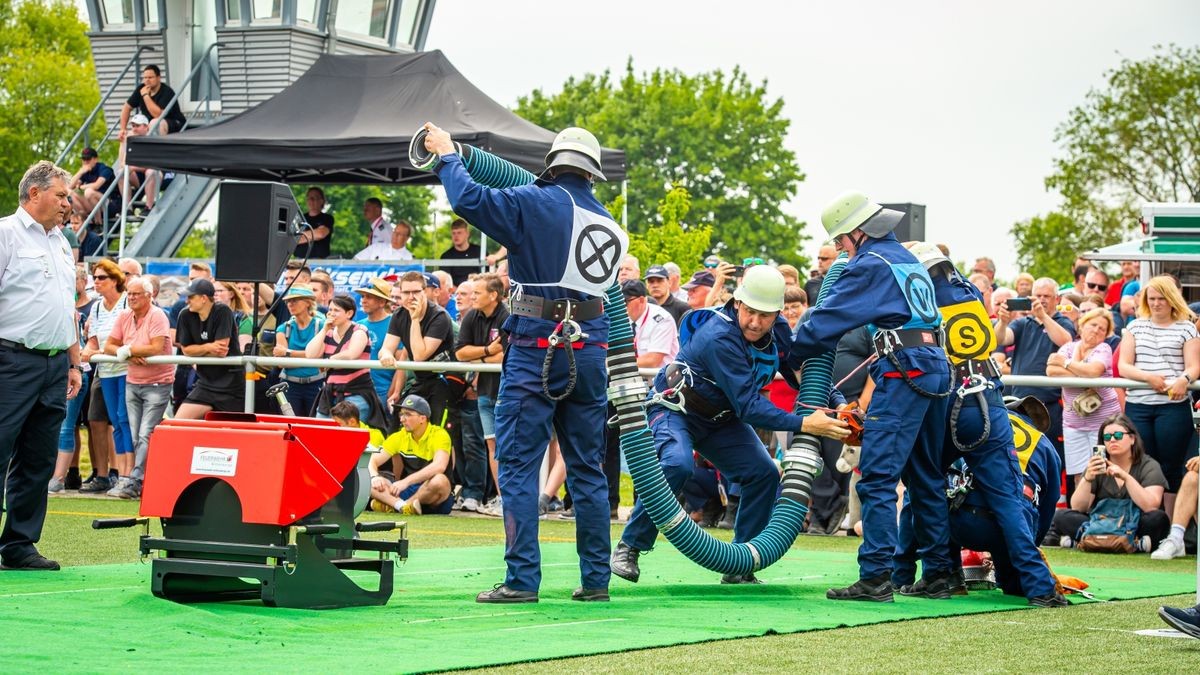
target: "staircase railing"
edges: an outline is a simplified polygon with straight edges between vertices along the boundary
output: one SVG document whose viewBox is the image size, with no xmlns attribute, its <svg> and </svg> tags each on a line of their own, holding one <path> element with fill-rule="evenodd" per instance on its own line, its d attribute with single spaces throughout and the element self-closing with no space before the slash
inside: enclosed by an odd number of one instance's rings
<svg viewBox="0 0 1200 675">
<path fill-rule="evenodd" d="M 55 161 L 55 165 L 61 166 L 74 147 L 86 133 L 111 97 L 122 83 L 132 67 L 138 62 L 143 52 L 148 51 L 153 51 L 153 47 L 145 44 L 137 48 L 124 67 L 106 91 L 72 138 L 67 144 Z M 99 143 L 94 146 L 97 150 L 111 135 L 111 126 Z"/>
</svg>

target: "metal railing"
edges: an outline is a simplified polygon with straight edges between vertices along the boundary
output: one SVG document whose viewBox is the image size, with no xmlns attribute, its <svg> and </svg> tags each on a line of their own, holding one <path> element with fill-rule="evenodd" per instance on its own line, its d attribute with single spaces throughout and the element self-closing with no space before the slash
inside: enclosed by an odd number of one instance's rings
<svg viewBox="0 0 1200 675">
<path fill-rule="evenodd" d="M 87 131 L 100 113 L 130 70 L 139 60 L 144 51 L 153 51 L 153 46 L 143 45 L 137 48 L 135 52 L 101 98 L 72 138 L 67 144 L 55 161 L 55 165 L 60 166 L 70 154 L 72 149 L 82 138 L 86 138 Z M 111 135 L 112 131 L 117 125 L 107 128 L 105 136 L 94 147 L 98 150 Z"/>
</svg>

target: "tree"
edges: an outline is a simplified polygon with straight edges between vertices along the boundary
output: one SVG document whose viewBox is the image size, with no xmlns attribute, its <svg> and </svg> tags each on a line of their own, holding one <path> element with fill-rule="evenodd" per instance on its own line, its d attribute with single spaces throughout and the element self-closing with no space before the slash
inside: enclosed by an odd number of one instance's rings
<svg viewBox="0 0 1200 675">
<path fill-rule="evenodd" d="M 5 159 L 0 165 L 0 185 L 9 186 L 0 197 L 0 209 L 7 213 L 17 207 L 17 185 L 28 166 L 41 159 L 55 160 L 100 99 L 85 23 L 79 18 L 77 6 L 69 0 L 30 0 L 14 3 L 9 0 L 0 0 L 0 155 Z M 98 115 L 91 136 L 102 137 L 104 130 L 103 117 Z M 110 165 L 116 157 L 116 143 L 101 150 Z"/>
<path fill-rule="evenodd" d="M 1154 55 L 1144 61 L 1123 60 L 1119 66 L 1106 74 L 1106 88 L 1088 92 L 1083 104 L 1073 109 L 1065 122 L 1056 129 L 1055 141 L 1062 146 L 1063 154 L 1054 160 L 1055 171 L 1046 179 L 1046 186 L 1061 193 L 1064 202 L 1058 211 L 1015 224 L 1012 229 L 1020 262 L 1029 273 L 1068 281 L 1076 254 L 1125 240 L 1137 225 L 1137 209 L 1141 202 L 1188 202 L 1200 199 L 1200 48 L 1157 47 Z"/>
<path fill-rule="evenodd" d="M 647 74 L 636 75 L 631 60 L 622 79 L 614 85 L 608 72 L 568 79 L 560 92 L 552 94 L 537 90 L 519 100 L 516 113 L 550 130 L 579 125 L 595 133 L 604 146 L 623 149 L 627 156 L 629 231 L 637 235 L 664 221 L 658 211 L 660 195 L 678 185 L 690 194 L 692 212 L 711 225 L 717 248 L 729 258 L 756 256 L 808 267 L 808 261 L 800 249 L 806 237 L 802 231 L 803 223 L 783 212 L 780 206 L 795 194 L 797 183 L 804 178 L 793 153 L 783 145 L 790 122 L 782 116 L 783 99 L 768 100 L 765 82 L 754 86 L 737 66 L 729 75 L 719 70 L 692 76 L 676 70 L 657 70 Z M 613 201 L 621 187 L 617 184 L 598 184 L 597 193 L 601 201 Z"/>
<path fill-rule="evenodd" d="M 335 224 L 330 252 L 334 258 L 351 258 L 365 247 L 369 233 L 369 224 L 364 220 L 362 208 L 366 198 L 377 197 L 383 202 L 384 216 L 393 222 L 404 220 L 413 224 L 414 228 L 408 247 L 416 258 L 435 258 L 449 245 L 448 220 L 442 233 L 432 231 L 433 218 L 431 207 L 434 196 L 430 188 L 421 186 L 348 185 L 321 185 L 327 200 L 327 212 L 333 215 Z M 304 206 L 308 184 L 295 184 L 292 189 L 299 203 Z"/>
<path fill-rule="evenodd" d="M 683 221 L 690 209 L 690 196 L 685 188 L 675 185 L 659 203 L 658 212 L 663 224 L 650 227 L 642 234 L 631 233 L 629 252 L 640 260 L 641 269 L 646 270 L 651 266 L 671 262 L 678 263 L 684 271 L 697 267 L 710 248 L 712 229 L 709 225 L 693 226 L 685 225 Z"/>
</svg>

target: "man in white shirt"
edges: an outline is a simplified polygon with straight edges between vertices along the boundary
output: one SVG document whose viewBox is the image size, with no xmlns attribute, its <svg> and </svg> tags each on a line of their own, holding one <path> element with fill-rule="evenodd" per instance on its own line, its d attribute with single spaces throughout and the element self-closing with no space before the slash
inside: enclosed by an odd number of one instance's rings
<svg viewBox="0 0 1200 675">
<path fill-rule="evenodd" d="M 406 248 L 411 232 L 410 224 L 400 220 L 391 231 L 389 240 L 383 243 L 373 243 L 359 252 L 354 256 L 354 260 L 370 260 L 401 261 L 412 260 L 415 256 Z"/>
<path fill-rule="evenodd" d="M 675 322 L 672 316 L 664 309 L 647 301 L 647 288 L 641 280 L 634 279 L 622 283 L 621 288 L 626 301 L 627 309 L 635 330 L 635 347 L 639 368 L 659 368 L 673 361 L 679 350 L 678 336 Z"/>
<path fill-rule="evenodd" d="M 391 238 L 393 227 L 382 215 L 382 203 L 380 199 L 372 197 L 365 200 L 363 208 L 364 219 L 369 225 L 369 232 L 366 242 L 366 248 L 376 244 L 387 245 Z"/>
</svg>

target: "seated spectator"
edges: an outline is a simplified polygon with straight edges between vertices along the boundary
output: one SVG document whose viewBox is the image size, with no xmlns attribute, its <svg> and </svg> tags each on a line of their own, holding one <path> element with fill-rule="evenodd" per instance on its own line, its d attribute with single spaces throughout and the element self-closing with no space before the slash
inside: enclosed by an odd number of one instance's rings
<svg viewBox="0 0 1200 675">
<path fill-rule="evenodd" d="M 670 290 L 669 272 L 665 266 L 656 265 L 649 268 L 646 273 L 645 284 L 649 297 L 660 307 L 668 312 L 672 318 L 677 328 L 683 316 L 691 309 L 689 305 L 673 296 Z"/>
<path fill-rule="evenodd" d="M 382 512 L 396 512 L 408 515 L 418 515 L 424 513 L 450 514 L 454 501 L 449 481 L 445 475 L 450 465 L 451 445 L 449 434 L 439 426 L 431 424 L 429 404 L 419 396 L 410 394 L 399 404 L 402 429 L 384 439 L 382 450 L 370 458 L 372 509 Z M 390 461 L 396 471 L 392 478 L 383 475 L 382 467 Z"/>
<path fill-rule="evenodd" d="M 672 362 L 679 351 L 678 333 L 675 322 L 670 314 L 664 309 L 647 301 L 647 288 L 639 279 L 630 279 L 621 284 L 629 316 L 634 326 L 638 368 L 659 368 Z"/>
<path fill-rule="evenodd" d="M 306 347 L 305 356 L 310 359 L 323 358 L 330 360 L 365 360 L 369 354 L 370 338 L 366 328 L 353 321 L 356 311 L 355 303 L 349 296 L 340 295 L 333 297 L 323 328 L 317 331 Z M 373 427 L 382 429 L 387 427 L 387 419 L 382 404 L 375 392 L 369 369 L 361 368 L 356 370 L 340 369 L 329 369 L 317 405 L 316 417 L 329 418 L 332 406 L 343 401 L 349 401 L 359 407 L 360 418 Z"/>
<path fill-rule="evenodd" d="M 329 258 L 331 254 L 331 244 L 334 221 L 332 214 L 323 212 L 326 202 L 325 192 L 320 188 L 315 186 L 308 189 L 306 195 L 306 212 L 304 218 L 309 227 L 303 230 L 297 240 L 297 245 L 293 254 L 296 258 L 321 259 Z"/>
<path fill-rule="evenodd" d="M 1174 504 L 1171 517 L 1171 529 L 1168 536 L 1151 555 L 1152 559 L 1165 560 L 1183 556 L 1185 552 L 1184 536 L 1190 522 L 1197 516 L 1197 505 L 1198 483 L 1200 479 L 1200 457 L 1193 456 L 1187 460 L 1185 473 Z"/>
<path fill-rule="evenodd" d="M 1110 387 L 1083 388 L 1063 387 L 1064 410 L 1063 424 L 1065 463 L 1064 468 L 1068 476 L 1067 496 L 1068 500 L 1078 476 L 1083 473 L 1089 461 L 1102 421 L 1120 412 L 1120 407 L 1115 390 Z M 1112 332 L 1111 314 L 1103 308 L 1095 308 L 1081 316 L 1077 324 L 1080 338 L 1064 345 L 1048 357 L 1046 375 L 1052 377 L 1078 377 L 1089 378 L 1112 377 L 1112 352 L 1105 340 Z"/>
<path fill-rule="evenodd" d="M 173 89 L 162 81 L 160 67 L 152 64 L 144 67 L 142 73 L 141 86 L 133 92 L 123 106 L 120 118 L 118 137 L 123 142 L 127 137 L 126 129 L 132 113 L 138 112 L 150 120 L 152 126 L 156 124 L 159 135 L 179 132 L 187 123 Z"/>
<path fill-rule="evenodd" d="M 368 260 L 401 261 L 413 260 L 413 255 L 407 248 L 407 243 L 412 229 L 408 223 L 401 221 L 392 228 L 389 241 L 382 243 L 373 243 L 354 255 L 354 260 Z"/>
<path fill-rule="evenodd" d="M 214 357 L 241 356 L 241 351 L 237 337 L 237 328 L 232 309 L 215 302 L 215 287 L 212 281 L 198 277 L 181 293 L 188 305 L 179 314 L 177 325 L 176 340 L 184 355 L 194 357 Z M 177 408 L 175 419 L 203 419 L 209 411 L 230 412 L 243 412 L 245 406 L 244 371 L 240 365 L 196 365 L 196 384 Z"/>
<path fill-rule="evenodd" d="M 308 346 L 325 327 L 325 317 L 315 312 L 315 296 L 309 288 L 296 285 L 283 298 L 291 317 L 276 330 L 272 354 L 277 357 L 304 357 Z M 288 402 L 298 416 L 311 416 L 315 414 L 318 399 L 325 383 L 325 374 L 316 367 L 285 367 L 280 372 L 280 380 L 288 382 L 288 390 L 284 393 Z"/>
<path fill-rule="evenodd" d="M 141 193 L 148 210 L 153 208 L 159 192 L 162 186 L 162 174 L 159 170 L 145 167 L 126 165 L 125 158 L 127 143 L 122 142 L 118 160 L 116 166 L 118 174 L 127 169 L 129 173 L 129 183 L 131 191 L 136 192 L 141 185 L 145 186 Z M 135 113 L 130 120 L 129 137 L 149 135 L 150 126 L 147 117 L 140 113 Z M 124 178 L 118 180 L 118 189 L 124 197 Z"/>
<path fill-rule="evenodd" d="M 72 194 L 71 202 L 74 209 L 85 218 L 93 212 L 106 191 L 110 188 L 115 178 L 114 170 L 99 160 L 96 150 L 90 147 L 85 147 L 81 154 L 82 165 L 71 181 L 68 187 Z M 98 212 L 93 218 L 93 222 L 100 222 L 100 215 Z"/>
<path fill-rule="evenodd" d="M 715 280 L 713 274 L 707 270 L 702 270 L 693 274 L 690 280 L 681 287 L 688 293 L 688 305 L 693 309 L 700 309 L 708 306 L 707 299 L 709 293 L 713 286 Z"/>
<path fill-rule="evenodd" d="M 1132 500 L 1141 513 L 1137 535 L 1142 550 L 1149 551 L 1167 537 L 1170 530 L 1170 520 L 1161 509 L 1167 483 L 1159 463 L 1146 454 L 1139 434 L 1132 420 L 1124 415 L 1116 415 L 1105 420 L 1095 442 L 1104 445 L 1107 457 L 1098 453 L 1093 453 L 1070 501 L 1070 509 L 1057 512 L 1053 522 L 1054 530 L 1063 534 L 1060 546 L 1069 547 L 1076 544 L 1075 537 L 1081 526 L 1088 520 L 1091 509 L 1102 499 Z"/>
<path fill-rule="evenodd" d="M 331 408 L 331 417 L 339 426 L 362 429 L 369 432 L 368 446 L 377 452 L 382 449 L 385 438 L 382 430 L 371 428 L 358 418 L 359 412 L 357 406 L 348 401 L 342 401 Z"/>
<path fill-rule="evenodd" d="M 120 475 L 118 483 L 106 494 L 124 499 L 138 499 L 141 494 L 150 434 L 162 419 L 170 400 L 176 367 L 169 364 L 150 365 L 144 360 L 148 357 L 171 355 L 173 351 L 169 322 L 164 310 L 153 305 L 154 285 L 148 278 L 139 277 L 131 281 L 127 291 L 128 309 L 119 314 L 104 347 L 105 354 L 116 356 L 120 361 L 129 363 L 126 376 L 125 401 L 134 448 L 133 462 L 127 474 Z M 122 462 L 118 462 L 119 468 L 125 468 Z"/>
<path fill-rule="evenodd" d="M 469 233 L 469 226 L 465 220 L 458 218 L 452 222 L 450 230 L 452 246 L 442 253 L 439 258 L 445 260 L 465 260 L 478 261 L 482 255 L 478 244 L 471 243 Z M 455 266 L 445 268 L 452 278 L 452 286 L 457 287 L 467 280 L 471 274 L 481 271 L 478 266 Z M 466 305 L 462 310 L 466 312 Z"/>
</svg>

